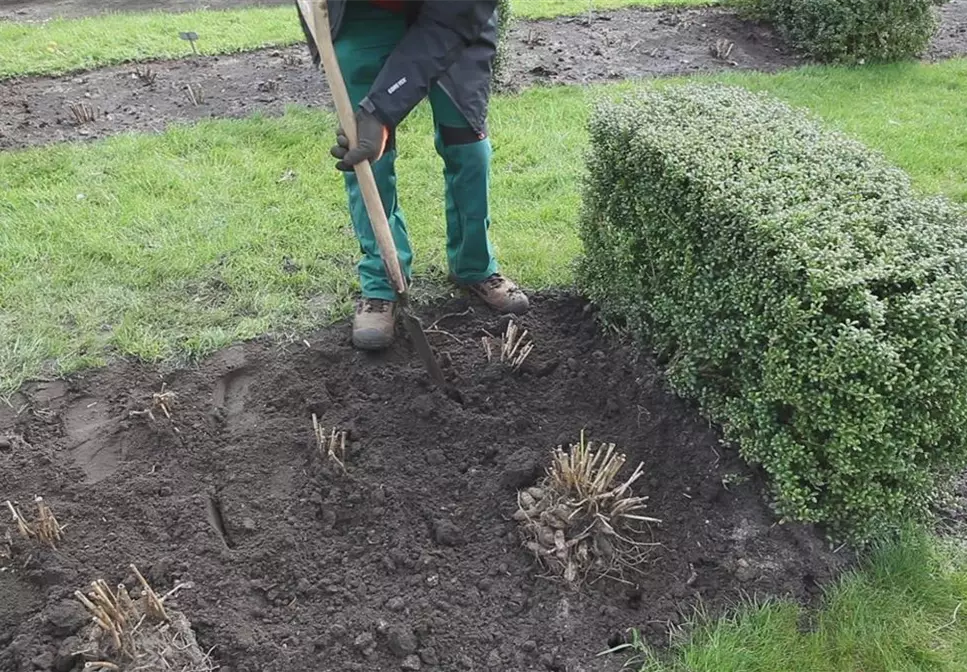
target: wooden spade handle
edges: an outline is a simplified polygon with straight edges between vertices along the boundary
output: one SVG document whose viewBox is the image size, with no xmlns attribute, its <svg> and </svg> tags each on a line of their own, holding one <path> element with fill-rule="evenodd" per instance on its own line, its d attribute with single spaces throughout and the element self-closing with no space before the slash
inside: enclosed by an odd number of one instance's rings
<svg viewBox="0 0 967 672">
<path fill-rule="evenodd" d="M 358 139 L 353 107 L 336 56 L 331 35 L 327 0 L 298 0 L 317 47 L 335 105 L 338 118 L 352 148 L 356 146 Z M 404 295 L 407 287 L 400 265 L 396 247 L 382 203 L 370 162 L 365 160 L 353 166 L 388 277 L 397 294 Z"/>
</svg>

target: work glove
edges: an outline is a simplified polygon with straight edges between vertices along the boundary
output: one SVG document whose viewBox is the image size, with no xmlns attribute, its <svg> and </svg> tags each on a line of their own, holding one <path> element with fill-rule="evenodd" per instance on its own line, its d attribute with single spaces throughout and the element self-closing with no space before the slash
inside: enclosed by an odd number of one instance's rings
<svg viewBox="0 0 967 672">
<path fill-rule="evenodd" d="M 365 160 L 372 162 L 379 160 L 385 151 L 389 136 L 389 128 L 367 110 L 359 109 L 356 113 L 355 117 L 357 129 L 358 141 L 355 149 L 350 149 L 349 140 L 341 126 L 337 129 L 337 144 L 332 147 L 331 152 L 332 156 L 338 159 L 336 167 L 340 171 L 353 172 L 355 165 Z"/>
</svg>

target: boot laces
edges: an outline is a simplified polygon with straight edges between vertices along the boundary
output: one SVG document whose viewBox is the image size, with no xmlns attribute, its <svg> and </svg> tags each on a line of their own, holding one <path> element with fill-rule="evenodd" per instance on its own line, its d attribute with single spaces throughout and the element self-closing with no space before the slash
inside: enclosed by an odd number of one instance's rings
<svg viewBox="0 0 967 672">
<path fill-rule="evenodd" d="M 502 275 L 498 274 L 494 274 L 484 281 L 485 288 L 489 291 L 494 291 L 503 289 L 509 293 L 512 294 L 520 290 L 508 283 Z"/>
<path fill-rule="evenodd" d="M 379 299 L 366 299 L 362 301 L 362 307 L 361 305 L 362 312 L 369 313 L 384 313 L 388 311 L 391 305 L 391 302 Z"/>
</svg>

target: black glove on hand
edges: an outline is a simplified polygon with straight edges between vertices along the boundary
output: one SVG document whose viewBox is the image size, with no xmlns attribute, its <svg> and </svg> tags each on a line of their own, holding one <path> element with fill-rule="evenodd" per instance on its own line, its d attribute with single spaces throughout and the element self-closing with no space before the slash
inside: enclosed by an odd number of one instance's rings
<svg viewBox="0 0 967 672">
<path fill-rule="evenodd" d="M 336 163 L 336 169 L 347 172 L 352 172 L 355 165 L 365 160 L 374 162 L 381 158 L 385 150 L 389 137 L 389 129 L 372 114 L 360 108 L 355 115 L 358 139 L 357 145 L 354 149 L 350 149 L 349 140 L 341 126 L 337 129 L 337 144 L 332 147 L 331 152 L 332 156 L 340 160 Z"/>
</svg>

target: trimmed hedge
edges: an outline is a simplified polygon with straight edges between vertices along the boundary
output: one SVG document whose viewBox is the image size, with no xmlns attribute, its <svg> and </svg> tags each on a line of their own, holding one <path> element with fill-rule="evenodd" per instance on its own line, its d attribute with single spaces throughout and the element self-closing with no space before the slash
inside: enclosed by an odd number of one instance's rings
<svg viewBox="0 0 967 672">
<path fill-rule="evenodd" d="M 961 209 L 941 198 L 918 198 L 905 174 L 868 149 L 776 100 L 737 87 L 690 85 L 651 89 L 625 101 L 599 103 L 593 113 L 581 229 L 585 250 L 579 274 L 582 289 L 602 310 L 603 318 L 631 329 L 666 361 L 668 378 L 678 393 L 695 398 L 750 463 L 761 465 L 770 477 L 779 515 L 824 524 L 835 537 L 861 542 L 926 512 L 944 476 L 967 465 L 967 222 Z"/>
<path fill-rule="evenodd" d="M 785 38 L 806 55 L 821 61 L 843 63 L 880 62 L 900 60 L 918 56 L 926 49 L 938 24 L 934 7 L 948 0 L 743 0 L 756 14 L 769 18 Z"/>
</svg>

